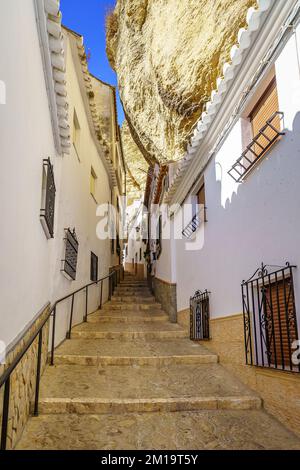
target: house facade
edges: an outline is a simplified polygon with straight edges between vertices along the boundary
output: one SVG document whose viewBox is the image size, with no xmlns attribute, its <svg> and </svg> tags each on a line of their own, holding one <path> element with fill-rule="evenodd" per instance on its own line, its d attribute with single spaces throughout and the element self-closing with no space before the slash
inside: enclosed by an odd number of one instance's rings
<svg viewBox="0 0 300 470">
<path fill-rule="evenodd" d="M 9 46 L 0 57 L 1 81 L 5 84 L 6 98 L 0 109 L 0 124 L 2 165 L 1 178 L 2 222 L 3 226 L 1 242 L 1 300 L 0 311 L 1 373 L 6 369 L 47 317 L 51 304 L 86 285 L 106 277 L 101 288 L 101 303 L 109 298 L 109 282 L 107 277 L 112 268 L 122 263 L 122 243 L 118 255 L 112 250 L 110 237 L 100 238 L 97 232 L 100 214 L 97 210 L 99 206 L 111 204 L 117 212 L 120 198 L 125 195 L 125 169 L 115 103 L 115 89 L 92 76 L 88 69 L 88 58 L 85 51 L 82 36 L 62 26 L 58 1 L 19 0 L 5 5 L 0 21 L 2 42 L 9 40 Z M 38 350 L 37 337 L 13 373 L 11 385 L 1 386 L 1 395 L 10 387 L 10 401 L 19 412 L 10 414 L 8 423 L 7 446 L 12 447 L 18 439 L 29 414 L 30 401 L 34 393 Z M 98 310 L 101 284 L 96 284 L 68 299 L 57 307 L 55 321 L 55 337 L 53 337 L 53 316 L 42 329 L 42 365 L 46 362 L 49 340 L 55 347 L 65 339 L 70 325 L 82 322 L 85 313 Z"/>
<path fill-rule="evenodd" d="M 197 125 L 182 162 L 170 164 L 165 184 L 157 199 L 153 190 L 148 207 L 155 225 L 158 219 L 157 209 L 150 206 L 159 203 L 163 229 L 159 241 L 159 256 L 155 255 L 156 248 L 151 248 L 156 257 L 151 279 L 157 299 L 164 303 L 171 319 L 187 326 L 193 339 L 203 339 L 203 323 L 196 332 L 191 327 L 190 303 L 194 305 L 192 298 L 198 290 L 198 313 L 209 313 L 209 331 L 205 345 L 219 355 L 221 363 L 261 395 L 267 409 L 295 431 L 299 431 L 300 414 L 299 401 L 299 324 L 300 320 L 299 229 L 298 211 L 300 200 L 298 183 L 300 143 L 300 134 L 299 1 L 260 2 L 259 10 L 250 9 L 247 18 L 247 29 L 240 30 L 237 45 L 231 49 L 231 63 L 224 66 L 224 74 L 218 81 L 218 85 Z M 151 185 L 157 186 L 160 176 L 157 170 Z M 151 244 L 157 237 L 151 236 Z"/>
</svg>

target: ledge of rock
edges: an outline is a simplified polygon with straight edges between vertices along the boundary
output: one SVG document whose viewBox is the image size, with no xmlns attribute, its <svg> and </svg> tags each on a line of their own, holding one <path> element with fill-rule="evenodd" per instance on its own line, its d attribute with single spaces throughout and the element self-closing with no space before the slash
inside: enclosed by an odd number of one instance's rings
<svg viewBox="0 0 300 470">
<path fill-rule="evenodd" d="M 216 88 L 216 79 L 221 76 L 224 63 L 228 61 L 231 47 L 237 42 L 237 35 L 240 28 L 245 27 L 247 10 L 251 7 L 257 7 L 256 0 L 117 0 L 115 10 L 107 17 L 107 54 L 111 64 L 117 73 L 121 98 L 133 138 L 148 163 L 178 160 L 183 156 L 192 129 L 202 113 L 205 103 L 209 101 L 212 90 Z"/>
</svg>

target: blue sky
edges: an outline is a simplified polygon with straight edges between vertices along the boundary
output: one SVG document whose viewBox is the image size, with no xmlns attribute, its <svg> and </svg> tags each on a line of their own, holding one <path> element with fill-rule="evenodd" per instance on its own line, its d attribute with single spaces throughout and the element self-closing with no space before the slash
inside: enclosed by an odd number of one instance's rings
<svg viewBox="0 0 300 470">
<path fill-rule="evenodd" d="M 115 0 L 61 0 L 61 9 L 63 16 L 63 24 L 71 29 L 84 36 L 84 42 L 87 53 L 90 50 L 91 56 L 89 64 L 89 69 L 91 73 L 103 80 L 113 85 L 117 85 L 117 78 L 115 73 L 111 68 L 107 59 L 105 49 L 105 19 L 107 12 L 113 8 L 115 4 Z M 124 115 L 122 106 L 118 97 L 118 116 L 120 125 L 124 121 Z"/>
</svg>

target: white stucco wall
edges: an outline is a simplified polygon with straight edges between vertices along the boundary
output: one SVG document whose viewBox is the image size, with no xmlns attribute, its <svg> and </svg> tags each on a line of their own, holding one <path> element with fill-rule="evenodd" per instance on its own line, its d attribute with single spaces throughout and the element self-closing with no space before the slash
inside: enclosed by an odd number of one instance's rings
<svg viewBox="0 0 300 470">
<path fill-rule="evenodd" d="M 6 105 L 0 105 L 0 136 L 1 160 L 0 183 L 1 216 L 0 251 L 0 339 L 9 344 L 23 329 L 39 311 L 51 297 L 52 286 L 51 269 L 51 251 L 54 245 L 53 240 L 47 241 L 39 219 L 41 202 L 42 160 L 50 156 L 53 163 L 56 156 L 37 29 L 33 0 L 16 0 L 1 3 L 0 30 L 0 39 L 2 46 L 0 58 L 0 79 L 6 83 L 7 100 Z"/>
<path fill-rule="evenodd" d="M 176 272 L 178 311 L 189 307 L 189 298 L 198 289 L 211 291 L 211 314 L 213 318 L 242 312 L 241 295 L 241 281 L 250 277 L 262 262 L 267 264 L 284 265 L 286 261 L 299 266 L 295 273 L 295 288 L 298 316 L 300 312 L 300 252 L 299 248 L 300 234 L 299 210 L 300 204 L 299 176 L 300 172 L 300 83 L 299 58 L 297 54 L 296 35 L 293 35 L 276 61 L 276 71 L 280 108 L 285 114 L 285 128 L 286 134 L 270 151 L 255 169 L 240 185 L 236 184 L 227 173 L 231 166 L 242 153 L 241 123 L 237 123 L 215 157 L 207 166 L 204 173 L 206 191 L 207 221 L 200 236 L 202 248 L 194 251 L 186 251 L 186 240 L 178 240 L 171 256 L 176 258 Z M 164 271 L 160 259 L 158 272 Z M 299 27 L 297 33 L 299 39 Z"/>
<path fill-rule="evenodd" d="M 98 205 L 108 203 L 111 199 L 111 191 L 108 176 L 100 158 L 89 127 L 75 65 L 79 66 L 78 56 L 72 54 L 71 49 L 70 39 L 66 36 L 67 86 L 70 120 L 72 122 L 75 108 L 80 127 L 80 144 L 78 150 L 72 145 L 70 155 L 66 155 L 59 162 L 60 183 L 58 211 L 58 221 L 56 225 L 55 242 L 55 257 L 53 301 L 81 287 L 90 282 L 90 257 L 92 251 L 99 257 L 99 278 L 107 275 L 111 264 L 111 255 L 110 240 L 98 240 L 96 233 L 96 226 L 100 219 L 95 215 Z M 79 248 L 76 281 L 69 281 L 60 273 L 61 261 L 64 257 L 64 244 L 63 239 L 65 235 L 64 228 L 75 228 L 79 244 Z M 63 340 L 69 319 L 71 300 L 62 304 L 58 310 L 56 341 Z M 85 308 L 85 291 L 76 297 L 74 312 L 74 323 L 82 321 Z M 100 287 L 90 287 L 89 292 L 89 311 L 95 310 L 99 305 L 99 299 Z M 90 193 L 90 182 L 91 166 L 97 176 L 95 199 Z M 107 300 L 108 286 L 108 280 L 104 285 L 104 291 L 103 301 Z"/>
<path fill-rule="evenodd" d="M 81 128 L 80 162 L 73 147 L 70 155 L 58 156 L 55 149 L 52 126 L 33 0 L 15 0 L 11 2 L 3 2 L 0 20 L 0 38 L 3 45 L 0 61 L 0 81 L 5 82 L 7 94 L 7 105 L 0 105 L 0 136 L 1 160 L 0 183 L 1 216 L 0 253 L 0 339 L 8 345 L 16 339 L 46 304 L 66 295 L 90 281 L 90 255 L 92 250 L 99 258 L 99 277 L 107 274 L 111 263 L 110 240 L 100 241 L 96 235 L 96 226 L 99 219 L 96 215 L 97 204 L 110 202 L 111 196 L 109 180 L 92 138 L 85 111 L 70 50 L 67 46 L 67 81 L 70 122 L 72 127 L 73 111 L 75 105 Z M 40 221 L 43 159 L 50 157 L 54 167 L 55 183 L 57 188 L 55 215 L 55 239 L 47 240 Z M 75 227 L 79 243 L 77 278 L 75 282 L 68 281 L 61 273 L 61 261 L 64 257 L 64 229 Z M 69 303 L 58 308 L 56 342 L 64 340 L 69 317 Z M 82 294 L 75 303 L 74 322 L 82 321 L 86 299 Z M 89 311 L 96 309 L 99 304 L 99 289 L 91 288 L 89 295 Z M 90 177 L 91 165 L 98 176 L 96 188 L 96 203 L 90 194 Z M 107 298 L 107 284 L 105 284 L 103 300 Z"/>
</svg>

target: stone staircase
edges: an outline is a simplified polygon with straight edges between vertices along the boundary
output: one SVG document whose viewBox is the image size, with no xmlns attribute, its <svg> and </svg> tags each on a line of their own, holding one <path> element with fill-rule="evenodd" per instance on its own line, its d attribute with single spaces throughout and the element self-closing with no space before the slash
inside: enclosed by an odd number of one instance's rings
<svg viewBox="0 0 300 470">
<path fill-rule="evenodd" d="M 72 332 L 72 339 L 64 342 L 56 351 L 54 367 L 47 367 L 41 382 L 40 399 L 40 417 L 30 419 L 17 449 L 112 449 L 271 449 L 300 448 L 299 440 L 261 409 L 262 404 L 260 398 L 228 373 L 218 362 L 218 357 L 210 352 L 201 344 L 190 342 L 185 330 L 178 325 L 169 323 L 167 315 L 152 296 L 145 281 L 137 280 L 127 273 L 110 302 L 104 305 L 102 310 L 89 316 L 88 322 L 75 327 Z"/>
</svg>

